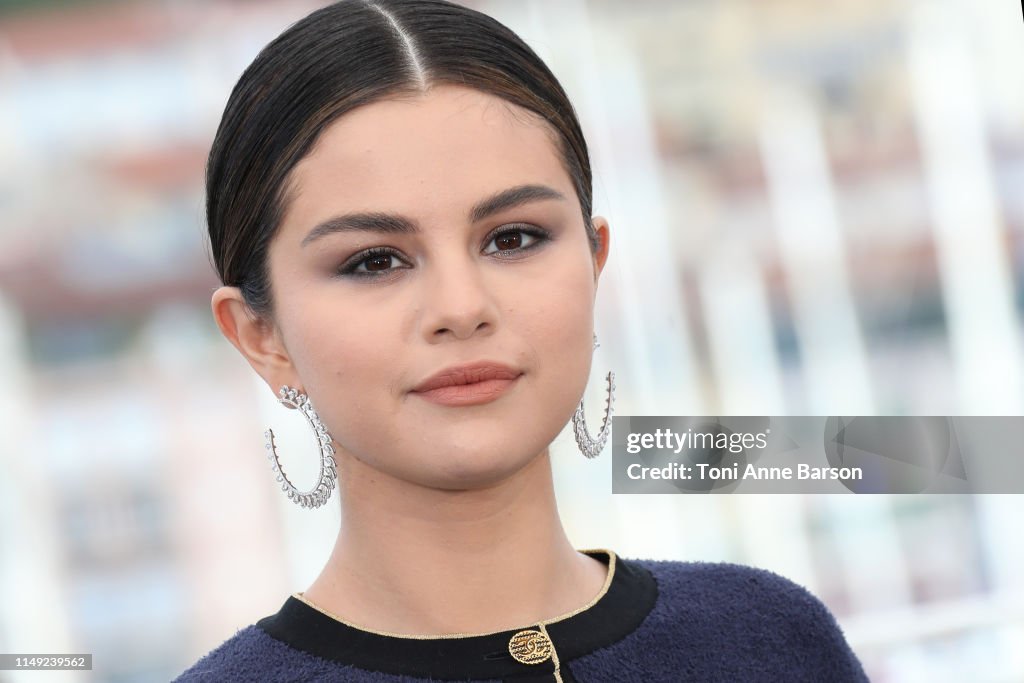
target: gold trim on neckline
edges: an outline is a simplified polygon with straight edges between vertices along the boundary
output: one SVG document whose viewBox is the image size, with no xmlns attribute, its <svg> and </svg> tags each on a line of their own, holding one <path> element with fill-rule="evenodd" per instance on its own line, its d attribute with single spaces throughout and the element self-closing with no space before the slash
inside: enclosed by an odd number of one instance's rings
<svg viewBox="0 0 1024 683">
<path fill-rule="evenodd" d="M 549 619 L 532 622 L 525 626 L 480 633 L 466 633 L 444 634 L 435 635 L 403 634 L 381 631 L 358 625 L 348 621 L 316 605 L 303 596 L 302 592 L 295 592 L 291 595 L 308 606 L 338 622 L 355 629 L 366 632 L 388 637 L 424 640 L 467 638 L 493 635 L 509 631 L 543 625 L 549 625 L 576 615 L 594 606 L 608 591 L 613 581 L 617 561 L 616 553 L 610 549 L 600 548 L 582 549 L 576 551 L 589 555 L 596 553 L 605 553 L 608 557 L 608 570 L 604 584 L 598 594 L 583 606 L 572 611 Z"/>
</svg>

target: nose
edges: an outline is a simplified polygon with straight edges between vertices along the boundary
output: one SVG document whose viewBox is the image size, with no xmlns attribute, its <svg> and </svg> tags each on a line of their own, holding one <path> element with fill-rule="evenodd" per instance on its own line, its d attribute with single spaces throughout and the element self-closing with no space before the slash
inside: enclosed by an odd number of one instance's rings
<svg viewBox="0 0 1024 683">
<path fill-rule="evenodd" d="M 432 344 L 451 339 L 467 340 L 475 335 L 489 335 L 494 331 L 498 318 L 498 305 L 495 295 L 493 283 L 489 283 L 480 266 L 470 257 L 464 256 L 449 258 L 443 263 L 438 263 L 424 279 L 422 329 L 426 340 Z"/>
</svg>

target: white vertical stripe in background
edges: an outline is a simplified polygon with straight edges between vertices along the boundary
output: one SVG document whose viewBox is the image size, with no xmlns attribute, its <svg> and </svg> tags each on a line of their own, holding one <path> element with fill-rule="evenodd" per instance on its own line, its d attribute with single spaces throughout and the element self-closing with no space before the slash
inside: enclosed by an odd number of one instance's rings
<svg viewBox="0 0 1024 683">
<path fill-rule="evenodd" d="M 844 259 L 844 242 L 833 195 L 833 187 L 816 111 L 810 97 L 797 89 L 778 86 L 766 95 L 759 138 L 776 229 L 781 260 L 784 266 L 807 388 L 808 402 L 797 414 L 820 415 L 830 414 L 873 415 L 875 408 L 869 381 L 870 374 Z"/>
<path fill-rule="evenodd" d="M 977 87 L 978 75 L 964 31 L 965 5 L 949 0 L 926 0 L 915 3 L 909 18 L 909 68 L 912 94 L 932 215 L 949 338 L 957 383 L 957 414 L 992 415 L 1018 415 L 1024 412 L 1024 370 L 1021 334 L 1015 321 L 1010 256 L 1004 245 L 1005 233 L 997 203 L 981 99 Z"/>
<path fill-rule="evenodd" d="M 726 241 L 708 254 L 699 273 L 702 310 L 708 337 L 708 347 L 718 393 L 718 402 L 712 412 L 723 415 L 783 415 L 787 413 L 777 352 L 775 346 L 768 299 L 760 273 L 759 265 L 742 244 L 733 244 Z"/>
</svg>

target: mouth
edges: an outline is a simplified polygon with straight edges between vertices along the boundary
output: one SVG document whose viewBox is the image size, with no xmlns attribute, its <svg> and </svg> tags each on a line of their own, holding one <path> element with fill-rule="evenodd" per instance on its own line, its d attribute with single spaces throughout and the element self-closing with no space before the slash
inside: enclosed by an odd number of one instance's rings
<svg viewBox="0 0 1024 683">
<path fill-rule="evenodd" d="M 495 400 L 512 388 L 523 373 L 519 370 L 500 363 L 485 361 L 447 368 L 433 375 L 415 387 L 410 393 L 423 399 L 434 403 L 451 406 L 462 406 L 484 404 Z"/>
</svg>

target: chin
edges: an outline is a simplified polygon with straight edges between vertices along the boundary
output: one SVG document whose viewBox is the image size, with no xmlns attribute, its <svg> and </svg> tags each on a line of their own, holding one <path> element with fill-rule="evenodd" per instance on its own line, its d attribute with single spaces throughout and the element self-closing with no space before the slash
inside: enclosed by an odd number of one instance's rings
<svg viewBox="0 0 1024 683">
<path fill-rule="evenodd" d="M 429 471 L 426 476 L 436 488 L 455 490 L 477 489 L 494 485 L 518 472 L 536 457 L 538 453 L 522 453 L 503 444 L 475 444 L 471 446 L 463 445 L 454 445 L 443 451 L 434 453 L 424 465 Z"/>
</svg>

